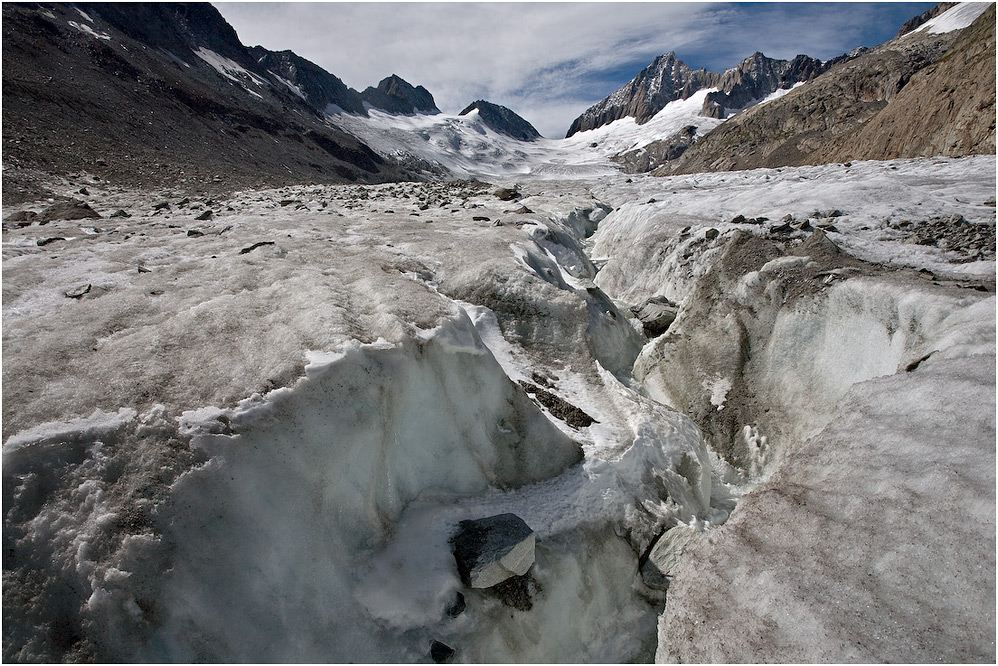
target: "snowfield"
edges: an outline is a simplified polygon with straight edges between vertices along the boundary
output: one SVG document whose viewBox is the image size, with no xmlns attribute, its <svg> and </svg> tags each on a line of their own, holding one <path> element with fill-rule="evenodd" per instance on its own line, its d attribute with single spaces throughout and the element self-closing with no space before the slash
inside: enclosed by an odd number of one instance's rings
<svg viewBox="0 0 998 666">
<path fill-rule="evenodd" d="M 582 132 L 569 142 L 525 144 L 496 135 L 473 115 L 392 117 L 393 129 L 366 137 L 379 152 L 399 151 L 486 180 L 358 186 L 305 186 L 237 193 L 223 201 L 207 201 L 181 191 L 125 191 L 84 175 L 60 184 L 65 196 L 85 198 L 103 219 L 5 222 L 3 241 L 4 660 L 428 662 L 433 640 L 454 647 L 456 661 L 995 661 L 995 157 L 901 160 L 657 178 L 621 175 Z M 508 512 L 518 514 L 536 534 L 536 560 L 516 599 L 462 586 L 448 541 L 460 521 Z M 686 547 L 666 593 L 647 572 L 654 545 L 676 525 L 704 533 Z M 668 333 L 649 340 L 629 308 L 663 295 L 679 307 Z M 492 191 L 515 181 L 522 197 L 503 202 Z"/>
</svg>

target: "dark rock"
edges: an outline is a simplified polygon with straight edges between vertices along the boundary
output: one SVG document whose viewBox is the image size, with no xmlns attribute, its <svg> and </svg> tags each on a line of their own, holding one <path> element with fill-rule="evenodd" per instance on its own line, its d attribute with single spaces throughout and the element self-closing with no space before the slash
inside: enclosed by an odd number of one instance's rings
<svg viewBox="0 0 998 666">
<path fill-rule="evenodd" d="M 439 664 L 446 663 L 451 663 L 456 652 L 455 649 L 437 640 L 433 640 L 430 647 L 430 656 L 434 662 Z"/>
<path fill-rule="evenodd" d="M 211 219 L 213 215 L 213 212 L 210 208 L 196 217 L 195 220 L 200 221 L 206 221 Z"/>
<path fill-rule="evenodd" d="M 740 214 L 736 216 L 731 220 L 731 224 L 742 224 L 746 223 L 746 216 Z"/>
<path fill-rule="evenodd" d="M 38 212 L 29 211 L 20 211 L 12 214 L 3 220 L 6 222 L 22 222 L 26 224 L 17 224 L 16 226 L 21 227 L 30 225 L 31 222 L 39 218 Z"/>
<path fill-rule="evenodd" d="M 532 601 L 534 582 L 530 574 L 519 576 L 513 576 L 489 589 L 505 605 L 523 611 L 529 611 L 532 607 Z"/>
<path fill-rule="evenodd" d="M 77 192 L 80 194 L 87 196 L 90 194 L 86 188 L 87 187 L 83 187 Z"/>
<path fill-rule="evenodd" d="M 515 214 L 532 214 L 533 212 L 532 210 L 525 206 L 521 206 L 520 208 L 512 212 Z"/>
<path fill-rule="evenodd" d="M 190 203 L 190 199 L 186 197 L 184 197 L 184 198 L 175 204 L 179 207 L 183 207 L 189 204 Z"/>
<path fill-rule="evenodd" d="M 937 34 L 913 33 L 840 61 L 823 63 L 827 69 L 804 86 L 765 105 L 757 105 L 735 115 L 701 139 L 678 159 L 653 173 L 660 176 L 702 172 L 835 163 L 942 155 L 994 154 L 995 13 L 992 5 L 967 28 Z"/>
<path fill-rule="evenodd" d="M 510 512 L 476 520 L 464 520 L 460 522 L 458 531 L 451 539 L 452 549 L 460 576 L 465 585 L 475 588 L 485 588 L 492 587 L 511 577 L 525 574 L 533 563 L 535 538 L 533 532 L 522 519 Z"/>
<path fill-rule="evenodd" d="M 466 601 L 464 596 L 459 590 L 456 594 L 454 603 L 449 606 L 446 612 L 449 617 L 456 617 L 463 613 L 466 609 Z"/>
<path fill-rule="evenodd" d="M 554 416 L 564 421 L 570 426 L 577 429 L 590 426 L 597 421 L 581 409 L 550 392 L 520 379 L 519 383 L 526 393 L 532 395 Z"/>
<path fill-rule="evenodd" d="M 187 236 L 190 237 L 200 237 L 205 235 L 202 231 L 195 229 L 191 229 L 187 231 Z"/>
<path fill-rule="evenodd" d="M 171 208 L 169 202 L 160 202 L 152 205 L 152 210 L 163 210 Z"/>
<path fill-rule="evenodd" d="M 516 187 L 515 186 L 511 188 L 507 187 L 500 187 L 494 191 L 494 195 L 501 200 L 506 201 L 515 199 L 521 196 Z"/>
<path fill-rule="evenodd" d="M 241 249 L 239 252 L 240 255 L 246 254 L 260 247 L 269 245 L 273 245 L 276 243 L 272 241 L 264 241 L 262 242 L 258 242 L 248 247 Z"/>
<path fill-rule="evenodd" d="M 42 212 L 39 216 L 46 222 L 54 220 L 102 219 L 100 214 L 93 210 L 89 205 L 84 202 L 74 201 L 68 201 L 54 204 Z"/>
<path fill-rule="evenodd" d="M 42 247 L 54 242 L 61 241 L 65 241 L 66 239 L 62 237 L 48 237 L 50 238 L 40 239 L 36 241 L 36 246 Z"/>
<path fill-rule="evenodd" d="M 109 218 L 130 218 L 131 214 L 122 209 L 119 209 L 110 214 Z"/>
<path fill-rule="evenodd" d="M 259 64 L 269 71 L 294 84 L 313 108 L 329 113 L 341 110 L 345 112 L 368 117 L 361 94 L 344 84 L 342 80 L 313 63 L 289 50 L 274 52 L 257 46 L 249 49 Z"/>
<path fill-rule="evenodd" d="M 486 216 L 473 216 L 473 221 L 490 221 L 490 218 Z"/>
<path fill-rule="evenodd" d="M 502 220 L 498 219 L 494 221 L 493 220 L 492 225 L 494 227 L 499 227 L 504 226 Z"/>
<path fill-rule="evenodd" d="M 711 241 L 719 237 L 720 233 L 716 228 L 710 228 L 706 230 L 705 235 L 706 240 Z"/>
</svg>

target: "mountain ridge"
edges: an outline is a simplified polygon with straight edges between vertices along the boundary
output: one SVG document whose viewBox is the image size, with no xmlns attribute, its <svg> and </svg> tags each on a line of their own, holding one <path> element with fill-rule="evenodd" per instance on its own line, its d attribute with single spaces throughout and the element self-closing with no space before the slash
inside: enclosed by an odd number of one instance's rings
<svg viewBox="0 0 998 666">
<path fill-rule="evenodd" d="M 568 138 L 579 132 L 597 128 L 625 117 L 634 117 L 638 124 L 644 124 L 670 102 L 685 99 L 702 89 L 716 87 L 718 91 L 710 93 L 704 103 L 702 115 L 722 119 L 728 109 L 739 109 L 772 93 L 778 89 L 809 81 L 827 69 L 828 64 L 805 55 L 799 55 L 789 61 L 769 58 L 758 51 L 724 72 L 710 72 L 703 68 L 694 70 L 678 59 L 674 50 L 657 57 L 632 80 L 587 110 L 573 121 L 567 133 Z"/>
</svg>

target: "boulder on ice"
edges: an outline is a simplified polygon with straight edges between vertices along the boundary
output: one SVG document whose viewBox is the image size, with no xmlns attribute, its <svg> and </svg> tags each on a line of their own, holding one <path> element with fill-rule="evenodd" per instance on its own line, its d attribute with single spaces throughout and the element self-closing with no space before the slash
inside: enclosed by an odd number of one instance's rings
<svg viewBox="0 0 998 666">
<path fill-rule="evenodd" d="M 678 313 L 678 306 L 663 296 L 653 296 L 640 305 L 632 307 L 631 311 L 642 324 L 645 334 L 650 337 L 655 337 L 665 332 L 675 319 Z"/>
<path fill-rule="evenodd" d="M 660 537 L 651 550 L 646 561 L 641 565 L 640 570 L 642 578 L 649 587 L 661 590 L 667 590 L 671 579 L 680 561 L 681 556 L 687 547 L 701 538 L 703 533 L 694 528 L 680 525 L 668 530 Z"/>
<path fill-rule="evenodd" d="M 490 588 L 512 577 L 525 574 L 534 562 L 535 535 L 522 519 L 514 514 L 506 513 L 476 520 L 464 520 L 460 522 L 458 531 L 451 539 L 454 554 L 462 581 L 472 588 Z"/>
</svg>

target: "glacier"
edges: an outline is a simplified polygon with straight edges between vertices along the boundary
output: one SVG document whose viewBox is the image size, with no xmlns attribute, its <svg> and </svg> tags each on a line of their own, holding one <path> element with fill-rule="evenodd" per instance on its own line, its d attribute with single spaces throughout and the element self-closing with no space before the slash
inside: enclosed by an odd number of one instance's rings
<svg viewBox="0 0 998 666">
<path fill-rule="evenodd" d="M 178 191 L 129 191 L 83 175 L 60 185 L 68 196 L 85 184 L 97 211 L 129 210 L 133 217 L 8 228 L 3 243 L 5 660 L 426 662 L 434 640 L 455 648 L 456 661 L 994 660 L 994 261 L 964 260 L 951 248 L 915 244 L 895 222 L 959 216 L 968 224 L 994 226 L 994 157 L 930 158 L 654 178 L 620 174 L 582 139 L 561 154 L 525 148 L 505 168 L 474 167 L 507 141 L 468 118 L 404 117 L 429 141 L 457 144 L 448 167 L 519 188 L 521 199 L 504 203 L 477 181 L 356 186 L 303 186 L 239 192 L 223 201 L 178 203 Z M 515 512 L 536 532 L 536 561 L 529 575 L 530 609 L 513 608 L 491 592 L 463 588 L 447 541 L 461 520 Z M 683 525 L 706 534 L 683 555 L 667 592 L 647 584 L 639 568 L 664 530 Z M 628 308 L 660 294 L 681 305 L 667 334 L 648 340 Z M 777 220 L 836 209 L 833 231 L 770 233 Z M 585 412 L 590 425 L 570 424 L 563 411 Z M 755 225 L 733 222 L 737 214 L 774 221 Z M 466 607 L 453 617 L 458 591 Z"/>
</svg>

